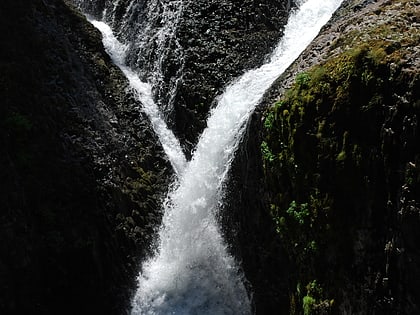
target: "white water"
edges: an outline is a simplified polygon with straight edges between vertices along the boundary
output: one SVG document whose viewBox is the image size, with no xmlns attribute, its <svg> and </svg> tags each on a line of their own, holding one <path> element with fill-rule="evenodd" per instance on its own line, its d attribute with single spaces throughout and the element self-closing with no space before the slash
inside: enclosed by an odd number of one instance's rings
<svg viewBox="0 0 420 315">
<path fill-rule="evenodd" d="M 140 35 L 138 33 L 139 42 L 135 44 L 141 47 L 145 47 L 144 52 L 147 48 L 156 56 L 153 62 L 153 66 L 151 70 L 149 82 L 154 86 L 162 85 L 164 81 L 164 63 L 171 51 L 176 50 L 179 55 L 176 57 L 183 59 L 183 52 L 180 44 L 178 43 L 176 35 L 177 28 L 184 9 L 184 0 L 171 0 L 169 1 L 152 1 L 149 5 L 150 7 L 147 11 L 147 15 L 146 20 L 151 21 L 158 19 L 161 26 L 157 27 L 153 24 L 147 24 Z M 182 70 L 182 66 L 178 71 L 177 80 Z M 151 46 L 155 46 L 154 50 L 150 49 Z M 159 10 L 158 6 L 162 6 Z M 172 89 L 176 88 L 176 84 Z"/>
<path fill-rule="evenodd" d="M 187 164 L 180 148 L 179 142 L 167 128 L 152 97 L 151 85 L 141 81 L 135 73 L 125 65 L 127 47 L 118 42 L 107 25 L 101 22 L 92 22 L 103 33 L 106 49 L 128 78 L 131 86 L 143 104 L 171 162 L 179 177 L 176 187 L 168 194 L 165 204 L 163 221 L 159 234 L 159 245 L 157 254 L 144 263 L 139 278 L 139 286 L 132 303 L 132 315 L 155 315 L 221 315 L 225 314 L 240 315 L 251 314 L 250 300 L 244 286 L 243 278 L 234 259 L 229 255 L 215 218 L 222 195 L 221 188 L 247 120 L 266 90 L 272 83 L 298 56 L 305 47 L 309 44 L 339 5 L 342 0 L 308 0 L 301 2 L 300 10 L 290 18 L 285 30 L 285 34 L 268 63 L 257 69 L 249 71 L 228 87 L 218 100 L 218 106 L 213 110 L 191 161 Z"/>
<path fill-rule="evenodd" d="M 176 173 L 179 174 L 186 168 L 186 160 L 181 148 L 179 141 L 168 128 L 158 108 L 153 99 L 152 91 L 152 87 L 150 84 L 141 81 L 135 72 L 128 68 L 125 64 L 125 58 L 127 50 L 127 46 L 122 44 L 116 39 L 108 25 L 103 22 L 97 21 L 90 21 L 97 29 L 101 31 L 103 38 L 103 42 L 106 50 L 114 62 L 122 71 L 128 79 L 131 87 L 133 91 L 143 105 L 143 110 L 148 116 L 152 124 L 154 130 L 158 136 L 161 143 Z"/>
<path fill-rule="evenodd" d="M 224 94 L 219 97 L 218 106 L 212 111 L 208 124 L 200 139 L 193 157 L 180 177 L 178 185 L 169 194 L 166 201 L 163 221 L 159 234 L 159 247 L 156 255 L 145 262 L 138 279 L 139 286 L 133 301 L 132 314 L 153 315 L 221 315 L 225 314 L 240 315 L 251 314 L 250 301 L 243 283 L 243 278 L 234 259 L 229 255 L 215 218 L 222 195 L 221 188 L 247 120 L 266 90 L 273 82 L 299 55 L 312 40 L 338 7 L 343 0 L 303 0 L 298 11 L 291 16 L 285 30 L 285 34 L 268 63 L 259 68 L 248 72 L 226 88 Z"/>
<path fill-rule="evenodd" d="M 107 7 L 103 13 L 103 20 L 109 24 L 116 26 L 117 37 L 121 39 L 125 43 L 129 43 L 128 55 L 127 65 L 136 70 L 140 75 L 143 81 L 147 81 L 152 87 L 155 102 L 159 108 L 163 109 L 167 112 L 171 111 L 179 82 L 182 76 L 184 64 L 184 51 L 179 43 L 176 35 L 178 27 L 184 8 L 188 5 L 188 1 L 182 0 L 163 0 L 131 1 L 126 7 L 124 15 L 118 24 L 115 18 L 115 16 L 120 0 L 115 2 L 112 7 Z M 169 59 L 173 59 L 177 61 L 172 63 L 172 68 L 176 62 L 176 69 L 170 78 L 165 78 L 165 64 Z M 139 20 L 139 11 L 143 11 L 145 15 Z M 146 7 L 141 9 L 142 5 Z"/>
</svg>

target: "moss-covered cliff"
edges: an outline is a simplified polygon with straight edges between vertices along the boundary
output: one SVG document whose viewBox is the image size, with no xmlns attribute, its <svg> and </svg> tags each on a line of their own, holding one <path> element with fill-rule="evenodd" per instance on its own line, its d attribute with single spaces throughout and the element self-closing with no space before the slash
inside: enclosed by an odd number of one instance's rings
<svg viewBox="0 0 420 315">
<path fill-rule="evenodd" d="M 266 188 L 268 195 L 265 211 L 271 214 L 281 243 L 294 267 L 290 272 L 289 294 L 291 314 L 416 314 L 420 312 L 420 296 L 418 288 L 420 273 L 419 225 L 420 221 L 420 131 L 418 124 L 420 112 L 419 49 L 419 4 L 415 1 L 395 0 L 391 1 L 346 1 L 332 21 L 322 32 L 320 36 L 279 82 L 290 82 L 290 78 L 295 75 L 294 83 L 286 90 L 280 87 L 281 98 L 265 112 L 261 145 Z"/>
<path fill-rule="evenodd" d="M 170 171 L 162 150 L 140 106 L 127 90 L 127 82 L 118 69 L 112 65 L 102 46 L 100 35 L 86 20 L 64 1 L 37 0 L 31 1 L 5 0 L 0 2 L 0 93 L 1 97 L 0 116 L 0 209 L 0 314 L 123 314 L 134 286 L 139 254 L 149 245 L 156 224 L 160 219 L 159 204 Z"/>
</svg>

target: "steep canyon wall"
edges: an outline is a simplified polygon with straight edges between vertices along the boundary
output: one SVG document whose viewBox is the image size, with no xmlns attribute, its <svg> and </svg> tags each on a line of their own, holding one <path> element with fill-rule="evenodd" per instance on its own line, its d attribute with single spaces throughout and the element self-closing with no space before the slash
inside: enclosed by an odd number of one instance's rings
<svg viewBox="0 0 420 315">
<path fill-rule="evenodd" d="M 138 258 L 147 249 L 161 216 L 159 206 L 172 172 L 147 118 L 140 110 L 140 105 L 127 90 L 127 81 L 104 52 L 99 33 L 69 4 L 59 1 L 1 1 L 1 34 L 0 89 L 2 97 L 0 112 L 1 209 L 0 218 L 0 313 L 5 314 L 122 314 L 128 305 L 138 268 Z"/>
<path fill-rule="evenodd" d="M 230 185 L 234 185 L 230 199 L 238 219 L 244 267 L 252 283 L 265 283 L 256 297 L 264 294 L 263 287 L 280 289 L 278 276 L 288 280 L 288 284 L 275 294 L 289 297 L 289 312 L 293 314 L 418 314 L 420 294 L 416 288 L 419 281 L 418 225 L 419 221 L 419 130 L 418 126 L 419 110 L 419 7 L 415 1 L 346 1 L 333 18 L 324 28 L 318 37 L 267 94 L 264 102 L 254 116 L 232 172 Z M 257 249 L 266 264 L 257 264 L 252 253 Z M 268 240 L 271 247 L 281 249 L 276 253 L 265 246 L 259 250 L 262 240 Z M 267 227 L 267 217 L 271 217 L 271 228 Z"/>
<path fill-rule="evenodd" d="M 268 92 L 263 103 L 254 114 L 233 165 L 227 188 L 226 205 L 221 220 L 234 253 L 240 259 L 253 291 L 256 314 L 328 314 L 415 314 L 419 312 L 419 295 L 417 287 L 420 282 L 418 239 L 419 203 L 419 56 L 418 43 L 419 9 L 415 0 L 347 0 L 313 43 Z M 92 313 L 119 314 L 126 313 L 140 258 L 147 252 L 160 219 L 160 204 L 173 172 L 139 104 L 129 91 L 127 81 L 104 52 L 99 34 L 69 2 L 48 0 L 16 1 L 3 0 L 1 5 L 0 118 L 1 167 L 0 262 L 0 312 L 7 314 L 69 314 Z M 163 80 L 155 91 L 164 109 L 168 102 L 167 92 L 173 83 L 169 80 L 182 68 L 172 106 L 165 109 L 167 120 L 181 139 L 187 152 L 193 149 L 214 100 L 226 84 L 245 70 L 259 65 L 278 40 L 292 3 L 288 1 L 233 1 L 194 1 L 185 6 L 177 28 L 177 49 L 169 49 L 164 61 Z M 121 0 L 111 7 L 109 1 L 89 1 L 84 9 L 98 19 L 104 10 L 116 29 L 122 30 L 121 18 L 130 2 Z M 139 68 L 138 57 L 128 61 Z"/>
</svg>

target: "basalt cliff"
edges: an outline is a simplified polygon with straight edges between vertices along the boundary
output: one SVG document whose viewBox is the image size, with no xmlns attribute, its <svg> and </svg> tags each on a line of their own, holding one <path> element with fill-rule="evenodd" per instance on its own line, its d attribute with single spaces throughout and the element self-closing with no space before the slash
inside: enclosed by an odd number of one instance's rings
<svg viewBox="0 0 420 315">
<path fill-rule="evenodd" d="M 230 171 L 220 221 L 233 255 L 240 261 L 252 293 L 255 314 L 420 314 L 420 236 L 418 227 L 420 222 L 419 43 L 420 10 L 416 0 L 344 0 L 342 5 L 313 42 L 268 91 L 250 120 Z M 119 38 L 134 36 L 122 22 L 123 14 L 133 1 L 93 1 L 43 0 L 3 0 L 0 4 L 0 91 L 2 98 L 0 109 L 0 241 L 0 314 L 128 314 L 141 261 L 153 250 L 153 241 L 162 216 L 162 201 L 174 176 L 174 172 L 147 117 L 124 76 L 103 49 L 100 33 L 86 19 L 80 9 L 94 18 L 108 17 Z M 204 128 L 215 98 L 238 75 L 261 64 L 280 38 L 290 10 L 296 5 L 295 1 L 253 0 L 191 1 L 179 18 L 176 39 L 165 53 L 155 95 L 168 123 L 180 139 L 188 156 Z M 145 69 L 144 78 L 155 70 L 150 62 L 155 47 L 148 52 L 134 52 L 128 59 L 129 66 Z M 142 9 L 151 1 L 137 1 L 138 11 L 132 22 L 146 16 Z M 168 91 L 177 90 L 169 99 Z"/>
<path fill-rule="evenodd" d="M 419 5 L 414 1 L 344 1 L 341 7 L 313 42 L 291 67 L 277 81 L 267 93 L 264 102 L 254 114 L 231 175 L 231 198 L 242 239 L 247 240 L 239 246 L 251 282 L 262 287 L 255 297 L 273 302 L 277 299 L 289 300 L 289 314 L 419 314 L 419 295 L 416 287 L 420 280 L 418 239 L 419 209 L 419 78 Z M 272 306 L 268 311 L 264 310 L 270 303 L 257 304 L 267 315 L 279 312 L 279 307 Z M 274 222 L 269 230 L 267 221 Z M 254 256 L 255 250 L 261 254 Z"/>
</svg>

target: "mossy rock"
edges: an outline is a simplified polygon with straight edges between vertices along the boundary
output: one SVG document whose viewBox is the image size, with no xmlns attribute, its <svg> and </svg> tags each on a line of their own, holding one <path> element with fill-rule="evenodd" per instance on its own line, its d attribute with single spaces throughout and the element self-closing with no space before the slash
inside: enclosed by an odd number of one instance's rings
<svg viewBox="0 0 420 315">
<path fill-rule="evenodd" d="M 359 30 L 342 21 L 349 28 L 326 48 L 323 61 L 298 73 L 292 86 L 265 113 L 263 137 L 261 146 L 266 184 L 270 193 L 270 212 L 290 259 L 296 264 L 295 282 L 306 283 L 318 278 L 324 284 L 326 297 L 336 299 L 333 314 L 346 293 L 355 296 L 360 284 L 356 279 L 373 279 L 375 273 L 389 273 L 390 267 L 384 266 L 383 239 L 392 234 L 395 242 L 401 230 L 408 238 L 415 238 L 417 234 L 405 226 L 407 220 L 419 221 L 415 214 L 420 207 L 420 200 L 412 194 L 418 190 L 417 177 L 420 132 L 416 123 L 420 117 L 418 68 L 409 60 L 418 60 L 415 49 L 419 41 L 419 33 L 413 25 L 414 3 L 409 1 L 387 1 L 372 5 L 380 11 L 364 13 L 375 15 L 372 21 L 359 18 Z M 372 292 L 365 297 L 365 306 L 356 306 L 370 311 L 373 306 L 385 312 L 396 307 L 396 303 L 385 304 L 388 298 L 382 286 L 377 287 L 373 280 L 362 282 Z M 393 291 L 398 292 L 406 280 L 395 271 Z M 303 312 L 304 307 L 296 302 L 304 298 L 293 297 L 293 308 Z M 308 295 L 306 309 L 314 309 L 314 297 Z M 411 257 L 417 257 L 417 250 L 411 245 Z M 354 17 L 360 8 L 354 7 Z M 395 265 L 393 271 L 401 268 Z"/>
</svg>

